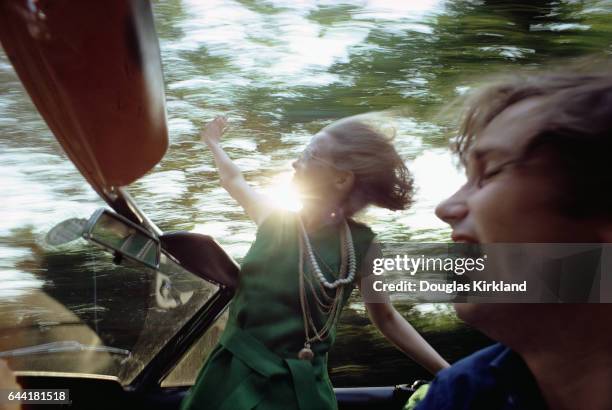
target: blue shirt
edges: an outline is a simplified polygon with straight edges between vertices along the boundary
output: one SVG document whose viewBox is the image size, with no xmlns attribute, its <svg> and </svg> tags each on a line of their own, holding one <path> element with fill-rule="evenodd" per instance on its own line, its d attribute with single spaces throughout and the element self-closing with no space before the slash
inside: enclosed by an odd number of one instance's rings
<svg viewBox="0 0 612 410">
<path fill-rule="evenodd" d="M 525 409 L 532 410 L 547 409 L 535 379 L 525 363 L 519 355 L 503 345 L 498 343 L 481 350 L 457 362 L 449 368 L 440 372 L 433 381 L 426 396 L 416 409 L 423 410 L 511 410 Z"/>
</svg>

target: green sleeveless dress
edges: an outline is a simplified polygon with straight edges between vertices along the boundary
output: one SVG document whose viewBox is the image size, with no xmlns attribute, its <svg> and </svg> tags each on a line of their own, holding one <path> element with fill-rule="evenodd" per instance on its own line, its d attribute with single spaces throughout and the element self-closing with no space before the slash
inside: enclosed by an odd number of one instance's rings
<svg viewBox="0 0 612 410">
<path fill-rule="evenodd" d="M 327 339 L 310 345 L 316 357 L 311 362 L 298 359 L 297 354 L 303 347 L 305 336 L 299 293 L 299 249 L 297 215 L 286 211 L 274 211 L 259 227 L 256 237 L 242 264 L 238 289 L 230 307 L 228 322 L 219 343 L 210 354 L 193 387 L 182 403 L 181 410 L 209 409 L 236 410 L 256 409 L 311 410 L 337 409 L 337 403 L 327 371 L 327 353 L 334 341 L 336 329 L 332 329 Z M 335 279 L 327 269 L 338 272 L 340 264 L 340 225 L 327 225 L 308 235 L 321 268 L 329 281 Z M 359 270 L 362 261 L 375 235 L 368 226 L 349 220 Z M 307 292 L 312 317 L 320 330 L 326 316 L 314 308 L 316 301 L 311 293 Z M 359 276 L 344 293 L 341 307 L 345 304 Z"/>
</svg>

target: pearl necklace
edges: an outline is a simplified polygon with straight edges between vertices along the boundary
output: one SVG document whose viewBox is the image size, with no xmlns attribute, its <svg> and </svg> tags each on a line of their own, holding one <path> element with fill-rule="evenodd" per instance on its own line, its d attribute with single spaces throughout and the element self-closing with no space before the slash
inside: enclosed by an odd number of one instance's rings
<svg viewBox="0 0 612 410">
<path fill-rule="evenodd" d="M 311 343 L 325 340 L 336 324 L 341 310 L 341 304 L 345 290 L 343 284 L 338 281 L 330 284 L 325 279 L 314 257 L 313 249 L 310 244 L 300 216 L 298 215 L 300 229 L 298 233 L 299 251 L 299 294 L 304 326 L 305 341 L 303 347 L 298 353 L 298 358 L 307 361 L 312 361 L 315 355 L 311 347 Z M 304 262 L 305 255 L 309 257 L 311 264 L 311 272 L 315 272 L 322 292 L 326 293 L 324 287 L 335 289 L 335 295 L 332 299 L 330 304 L 325 306 L 330 309 L 322 329 L 317 328 L 311 315 L 309 303 L 306 294 L 306 281 L 312 286 L 311 280 L 305 281 Z M 350 231 L 346 220 L 344 220 L 345 231 L 341 233 L 341 264 L 338 276 L 347 275 L 343 280 L 354 278 L 354 268 L 351 276 L 347 265 L 354 258 L 354 249 Z M 316 303 L 321 303 L 318 299 L 316 289 L 311 288 Z M 311 337 L 310 330 L 314 333 Z M 352 253 L 353 257 L 348 256 Z"/>
<path fill-rule="evenodd" d="M 318 264 L 304 226 L 301 216 L 298 216 L 300 230 L 301 232 L 302 238 L 310 264 L 318 279 L 322 285 L 330 289 L 334 289 L 341 285 L 345 285 L 351 283 L 354 279 L 356 271 L 356 259 L 354 246 L 350 229 L 346 220 L 344 218 L 343 223 L 345 231 L 345 236 L 346 240 L 341 244 L 347 252 L 348 256 L 348 272 L 345 278 L 340 277 L 333 282 L 328 282 L 321 270 Z M 341 272 L 337 275 L 340 276 Z"/>
</svg>

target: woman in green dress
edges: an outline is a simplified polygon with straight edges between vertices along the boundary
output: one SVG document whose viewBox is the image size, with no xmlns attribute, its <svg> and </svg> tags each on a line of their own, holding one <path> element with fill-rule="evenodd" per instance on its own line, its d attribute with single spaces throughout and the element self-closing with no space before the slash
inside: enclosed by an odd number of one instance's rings
<svg viewBox="0 0 612 410">
<path fill-rule="evenodd" d="M 194 385 L 182 404 L 182 410 L 207 409 L 239 410 L 254 409 L 280 409 L 321 410 L 338 408 L 327 370 L 327 353 L 334 342 L 337 319 L 354 286 L 371 288 L 371 264 L 381 253 L 370 228 L 350 218 L 357 212 L 370 204 L 393 210 L 404 209 L 411 203 L 412 181 L 407 169 L 389 139 L 362 122 L 350 118 L 334 123 L 316 134 L 301 156 L 293 165 L 295 172 L 294 180 L 300 189 L 304 208 L 298 213 L 274 210 L 245 180 L 241 172 L 221 148 L 220 141 L 227 124 L 225 117 L 218 117 L 203 129 L 202 138 L 213 154 L 222 185 L 258 226 L 256 239 L 242 262 L 238 289 L 231 304 L 226 328 L 218 344 L 209 356 Z M 372 321 L 384 335 L 402 351 L 433 373 L 447 366 L 446 362 L 393 307 L 387 299 L 365 304 Z"/>
</svg>

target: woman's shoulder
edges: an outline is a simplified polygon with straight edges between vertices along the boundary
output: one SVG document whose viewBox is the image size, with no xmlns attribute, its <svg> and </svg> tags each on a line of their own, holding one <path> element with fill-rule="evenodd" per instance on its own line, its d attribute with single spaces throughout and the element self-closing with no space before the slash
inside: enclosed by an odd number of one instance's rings
<svg viewBox="0 0 612 410">
<path fill-rule="evenodd" d="M 299 215 L 297 212 L 279 208 L 273 208 L 258 225 L 257 236 L 264 234 L 273 232 L 286 231 L 294 232 L 297 228 L 297 223 Z M 351 218 L 347 218 L 347 222 L 354 238 L 366 240 L 369 243 L 377 234 L 365 223 Z"/>
<path fill-rule="evenodd" d="M 260 229 L 270 225 L 276 225 L 280 223 L 286 223 L 295 221 L 297 217 L 297 213 L 296 212 L 280 208 L 271 208 L 266 215 L 258 225 L 259 230 Z"/>
<path fill-rule="evenodd" d="M 355 248 L 355 249 L 360 260 L 363 260 L 370 251 L 372 246 L 375 242 L 376 233 L 366 224 L 362 222 L 356 221 L 352 219 L 348 219 L 348 221 L 351 231 Z"/>
<path fill-rule="evenodd" d="M 272 208 L 258 225 L 256 237 L 266 236 L 270 235 L 277 236 L 285 231 L 289 231 L 293 232 L 295 229 L 295 224 L 297 215 L 295 212 L 278 208 Z"/>
<path fill-rule="evenodd" d="M 244 258 L 242 265 L 256 258 L 260 258 L 266 255 L 268 256 L 282 249 L 294 246 L 297 240 L 296 233 L 295 215 L 288 211 L 280 209 L 272 209 L 258 225 L 254 240 Z"/>
<path fill-rule="evenodd" d="M 371 237 L 372 238 L 376 237 L 376 233 L 372 230 L 370 226 L 363 222 L 359 221 L 356 220 L 352 218 L 348 218 L 347 221 L 352 231 L 355 231 Z"/>
</svg>

